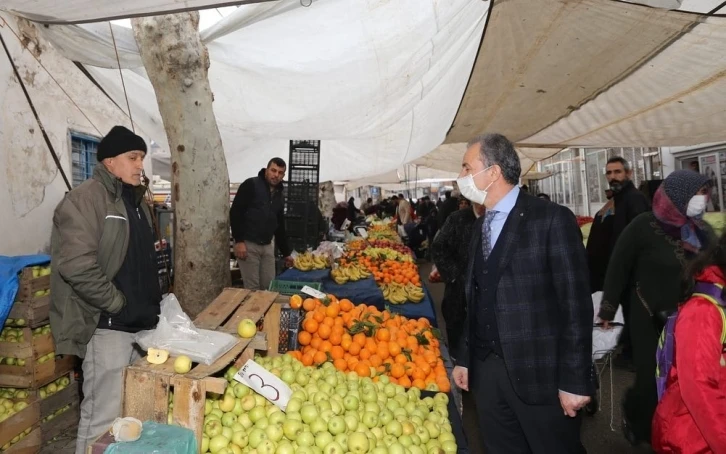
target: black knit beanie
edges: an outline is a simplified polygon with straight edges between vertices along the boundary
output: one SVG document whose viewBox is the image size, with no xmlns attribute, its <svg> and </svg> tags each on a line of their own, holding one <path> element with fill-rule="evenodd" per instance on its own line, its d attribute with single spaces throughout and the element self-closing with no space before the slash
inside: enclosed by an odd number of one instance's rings
<svg viewBox="0 0 726 454">
<path fill-rule="evenodd" d="M 125 127 L 121 126 L 114 126 L 109 132 L 101 141 L 98 146 L 97 155 L 97 160 L 100 162 L 107 158 L 111 158 L 130 151 L 140 151 L 147 152 L 147 147 L 144 139 L 134 133 Z"/>
</svg>

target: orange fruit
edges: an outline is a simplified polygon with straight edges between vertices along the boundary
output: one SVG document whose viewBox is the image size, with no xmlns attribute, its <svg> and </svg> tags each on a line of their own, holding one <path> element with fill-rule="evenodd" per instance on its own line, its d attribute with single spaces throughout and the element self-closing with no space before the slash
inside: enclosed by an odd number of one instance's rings
<svg viewBox="0 0 726 454">
<path fill-rule="evenodd" d="M 345 371 L 348 369 L 348 365 L 345 359 L 340 358 L 334 360 L 333 363 L 336 368 L 337 369 L 341 371 Z"/>
<path fill-rule="evenodd" d="M 391 366 L 390 375 L 395 378 L 400 378 L 404 376 L 405 374 L 405 369 L 402 364 L 395 364 Z"/>
<path fill-rule="evenodd" d="M 385 342 L 379 342 L 378 344 L 376 354 L 383 360 L 384 360 L 390 357 L 389 346 L 388 342 L 383 341 Z"/>
<path fill-rule="evenodd" d="M 366 348 L 365 348 L 361 350 L 359 355 L 360 359 L 365 360 L 369 359 L 372 355 L 370 351 Z"/>
<path fill-rule="evenodd" d="M 331 355 L 333 359 L 341 359 L 345 356 L 345 352 L 342 347 L 338 346 L 332 346 L 331 351 Z"/>
<path fill-rule="evenodd" d="M 355 372 L 361 377 L 370 377 L 371 374 L 369 366 L 361 363 L 357 364 L 355 368 Z"/>
<path fill-rule="evenodd" d="M 319 326 L 318 331 L 317 331 L 319 336 L 324 340 L 329 338 L 332 332 L 332 331 L 331 327 L 325 324 L 323 324 Z"/>
<path fill-rule="evenodd" d="M 310 343 L 310 346 L 315 349 L 319 349 L 321 345 L 323 340 L 317 335 L 317 332 L 313 337 Z"/>
<path fill-rule="evenodd" d="M 331 303 L 325 310 L 326 316 L 329 317 L 333 318 L 337 317 L 340 311 L 339 304 L 337 303 Z"/>
<path fill-rule="evenodd" d="M 354 342 L 358 343 L 361 347 L 365 347 L 366 345 L 366 339 L 367 339 L 364 333 L 358 333 L 353 336 L 353 338 Z"/>
<path fill-rule="evenodd" d="M 350 312 L 353 308 L 354 307 L 352 302 L 347 299 L 343 299 L 339 301 L 340 306 L 340 310 L 343 312 Z"/>
<path fill-rule="evenodd" d="M 299 295 L 292 295 L 289 302 L 291 308 L 294 309 L 300 309 L 303 305 L 303 300 L 301 296 Z"/>
<path fill-rule="evenodd" d="M 339 346 L 342 342 L 342 336 L 334 331 L 330 334 L 329 340 L 332 345 Z"/>
<path fill-rule="evenodd" d="M 308 319 L 303 323 L 303 327 L 306 332 L 313 334 L 311 333 L 316 333 L 318 330 L 319 325 L 317 321 L 311 318 L 312 319 Z"/>
<path fill-rule="evenodd" d="M 412 386 L 421 389 L 419 390 L 424 390 L 426 386 L 425 382 L 421 379 L 416 379 L 412 381 Z"/>
<path fill-rule="evenodd" d="M 327 356 L 325 352 L 319 351 L 317 352 L 316 352 L 313 358 L 313 360 L 316 365 L 321 364 L 327 361 Z"/>
<path fill-rule="evenodd" d="M 325 317 L 325 311 L 319 308 L 314 310 L 313 318 L 319 323 L 321 323 L 324 321 Z"/>
<path fill-rule="evenodd" d="M 349 334 L 345 333 L 342 337 L 340 346 L 341 345 L 344 349 L 344 350 L 349 351 L 349 349 L 352 344 L 353 343 L 352 338 Z"/>
<path fill-rule="evenodd" d="M 332 350 L 333 345 L 328 341 L 323 341 L 320 346 L 319 350 L 323 352 L 331 352 Z"/>
<path fill-rule="evenodd" d="M 395 357 L 395 363 L 405 365 L 408 361 L 404 354 L 400 354 Z"/>
<path fill-rule="evenodd" d="M 353 341 L 349 347 L 348 351 L 352 356 L 357 357 L 360 353 L 362 348 L 359 343 L 354 342 Z"/>
<path fill-rule="evenodd" d="M 303 302 L 302 306 L 304 310 L 309 312 L 314 310 L 315 308 L 315 300 L 310 298 L 306 298 Z"/>
<path fill-rule="evenodd" d="M 376 340 L 381 341 L 388 341 L 392 338 L 391 337 L 389 330 L 385 328 L 381 328 L 383 329 L 379 329 L 376 333 Z"/>
<path fill-rule="evenodd" d="M 314 357 L 309 354 L 304 354 L 302 357 L 301 361 L 304 366 L 311 366 L 313 365 Z"/>
<path fill-rule="evenodd" d="M 312 339 L 312 335 L 309 332 L 305 331 L 301 331 L 298 336 L 298 341 L 301 345 L 305 346 L 309 345 Z"/>
<path fill-rule="evenodd" d="M 404 375 L 398 379 L 398 384 L 406 388 L 410 388 L 412 385 L 411 380 L 405 375 Z"/>
<path fill-rule="evenodd" d="M 373 354 L 375 355 L 371 355 L 369 359 L 370 362 L 373 367 L 377 367 L 381 365 L 382 364 L 382 360 L 380 357 L 380 356 Z"/>
<path fill-rule="evenodd" d="M 440 392 L 446 393 L 450 392 L 451 388 L 450 382 L 449 382 L 448 378 L 444 377 L 437 377 L 436 381 L 436 385 L 438 386 Z"/>
</svg>

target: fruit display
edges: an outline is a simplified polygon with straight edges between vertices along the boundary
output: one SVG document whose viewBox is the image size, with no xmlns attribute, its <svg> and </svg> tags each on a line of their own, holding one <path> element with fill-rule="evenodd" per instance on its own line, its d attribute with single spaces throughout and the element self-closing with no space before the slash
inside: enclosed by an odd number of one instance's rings
<svg viewBox="0 0 726 454">
<path fill-rule="evenodd" d="M 255 453 L 260 454 L 310 454 L 314 453 L 335 454 L 392 453 L 396 454 L 457 453 L 457 447 L 448 416 L 448 395 L 441 393 L 422 399 L 420 389 L 414 388 L 407 390 L 383 377 L 375 383 L 370 377 L 359 377 L 356 373 L 339 371 L 329 362 L 318 368 L 307 367 L 289 354 L 272 358 L 256 357 L 256 362 L 289 385 L 293 392 L 284 412 L 245 385 L 234 381 L 233 377 L 237 371 L 233 366 L 224 376 L 230 383 L 223 396 L 208 396 L 205 406 L 204 429 L 201 452 L 217 454 Z M 169 409 L 174 408 L 171 395 Z"/>
<path fill-rule="evenodd" d="M 337 266 L 332 269 L 330 274 L 332 279 L 339 285 L 345 284 L 347 282 L 353 282 L 368 278 L 372 275 L 365 266 L 355 263 L 348 264 Z"/>
<path fill-rule="evenodd" d="M 41 419 L 41 423 L 44 423 L 53 419 L 57 417 L 70 409 L 72 405 L 68 404 L 45 417 Z"/>
<path fill-rule="evenodd" d="M 64 376 L 59 378 L 47 385 L 42 387 L 38 389 L 38 394 L 41 399 L 48 397 L 57 393 L 63 390 L 68 387 L 71 383 L 69 376 Z"/>
<path fill-rule="evenodd" d="M 396 230 L 395 225 L 391 224 L 387 224 L 383 225 L 371 225 L 368 229 L 368 240 L 387 240 L 392 242 L 401 243 L 401 239 Z"/>
<path fill-rule="evenodd" d="M 17 329 L 9 327 L 4 327 L 0 333 L 0 342 L 20 343 L 25 341 L 23 329 Z"/>
<path fill-rule="evenodd" d="M 357 306 L 345 298 L 339 301 L 330 294 L 325 302 L 315 299 L 306 299 L 303 304 L 306 314 L 297 340 L 303 350 L 293 353 L 305 366 L 318 366 L 329 362 L 342 372 L 355 372 L 362 377 L 369 377 L 377 381 L 383 377 L 395 384 L 399 384 L 407 388 L 414 387 L 424 390 L 448 392 L 451 387 L 441 354 L 438 331 L 431 327 L 430 322 L 424 318 L 414 320 L 361 304 Z"/>
<path fill-rule="evenodd" d="M 46 266 L 35 266 L 31 267 L 32 273 L 33 278 L 36 278 L 51 275 L 51 269 L 50 265 Z M 32 295 L 35 297 L 41 297 L 50 294 L 50 289 L 45 289 L 43 290 L 38 290 Z"/>
<path fill-rule="evenodd" d="M 321 270 L 329 267 L 328 260 L 325 256 L 308 251 L 302 254 L 299 254 L 294 258 L 293 265 L 296 269 L 302 271 Z"/>
<path fill-rule="evenodd" d="M 1 423 L 28 407 L 28 403 L 22 400 L 16 402 L 7 398 L 0 398 L 0 423 Z M 4 451 L 8 449 L 13 445 L 17 443 L 30 433 L 33 427 L 29 427 L 21 432 L 0 448 L 0 451 Z"/>
</svg>

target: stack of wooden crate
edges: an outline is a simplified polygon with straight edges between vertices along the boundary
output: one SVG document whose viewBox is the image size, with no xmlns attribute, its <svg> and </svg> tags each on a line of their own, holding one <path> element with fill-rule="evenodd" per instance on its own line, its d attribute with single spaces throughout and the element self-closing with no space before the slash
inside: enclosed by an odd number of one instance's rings
<svg viewBox="0 0 726 454">
<path fill-rule="evenodd" d="M 229 367 L 233 365 L 240 367 L 248 360 L 253 358 L 256 352 L 272 356 L 278 354 L 281 305 L 276 292 L 262 291 L 253 292 L 249 290 L 230 288 L 224 290 L 194 321 L 195 327 L 225 332 L 236 335 L 237 326 L 242 319 L 250 319 L 256 322 L 263 321 L 264 328 L 252 339 L 239 339 L 234 347 L 211 365 L 197 364 L 189 373 L 181 375 L 175 373 L 172 358 L 160 365 L 153 365 L 142 359 L 125 370 L 124 387 L 123 416 L 131 416 L 143 421 L 149 420 L 161 423 L 171 423 L 193 430 L 201 448 L 205 405 L 207 392 L 223 394 L 228 382 L 219 376 Z M 173 408 L 170 419 L 168 404 L 173 391 Z M 103 451 L 103 440 L 99 440 L 96 446 L 98 453 Z M 94 446 L 87 451 L 94 454 Z"/>
<path fill-rule="evenodd" d="M 79 395 L 78 384 L 74 379 L 75 356 L 56 357 L 53 339 L 50 332 L 48 316 L 50 303 L 50 275 L 39 276 L 30 267 L 21 272 L 18 292 L 4 329 L 13 335 L 6 335 L 0 342 L 0 398 L 5 395 L 14 402 L 24 401 L 30 405 L 0 423 L 0 447 L 6 446 L 6 453 L 37 452 L 42 444 L 52 439 L 77 423 L 79 416 Z M 10 447 L 4 445 L 14 440 Z"/>
</svg>

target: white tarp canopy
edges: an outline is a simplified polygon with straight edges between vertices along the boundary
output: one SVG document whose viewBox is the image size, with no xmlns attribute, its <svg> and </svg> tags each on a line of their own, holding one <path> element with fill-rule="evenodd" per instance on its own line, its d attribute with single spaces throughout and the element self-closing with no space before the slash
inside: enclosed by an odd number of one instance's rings
<svg viewBox="0 0 726 454">
<path fill-rule="evenodd" d="M 284 0 L 240 6 L 201 33 L 211 55 L 210 82 L 232 181 L 239 181 L 255 173 L 272 156 L 286 157 L 288 139 L 322 139 L 321 179 L 394 184 L 391 173 L 409 163 L 430 171 L 429 178 L 447 178 L 458 172 L 466 140 L 486 131 L 502 132 L 517 143 L 524 173 L 536 162 L 568 146 L 671 146 L 726 141 L 726 108 L 726 18 L 717 15 L 726 11 L 721 0 L 658 0 L 636 1 L 588 0 L 498 0 L 494 2 L 475 0 L 360 0 L 316 0 L 306 9 L 299 0 Z M 146 77 L 130 29 L 104 23 L 39 27 L 42 36 L 67 58 L 80 62 L 119 106 L 126 106 L 116 58 L 117 51 L 136 126 L 166 150 L 165 136 L 151 85 Z M 123 2 L 72 0 L 67 2 L 0 0 L 0 8 L 31 19 L 57 23 L 76 22 L 239 3 L 229 2 L 156 0 Z M 168 166 L 168 156 L 157 155 L 156 170 Z"/>
</svg>

